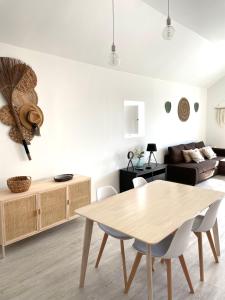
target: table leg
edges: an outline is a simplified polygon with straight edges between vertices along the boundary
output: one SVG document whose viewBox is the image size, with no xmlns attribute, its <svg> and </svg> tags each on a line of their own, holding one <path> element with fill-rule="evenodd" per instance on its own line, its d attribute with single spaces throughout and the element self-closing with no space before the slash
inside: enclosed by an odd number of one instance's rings
<svg viewBox="0 0 225 300">
<path fill-rule="evenodd" d="M 6 246 L 2 245 L 2 258 L 5 258 L 5 247 Z"/>
<path fill-rule="evenodd" d="M 147 272 L 147 284 L 148 296 L 148 300 L 153 300 L 153 291 L 152 274 L 152 264 L 151 249 L 151 245 L 148 245 L 147 248 L 146 262 Z"/>
<path fill-rule="evenodd" d="M 220 256 L 220 242 L 219 237 L 218 222 L 216 218 L 215 226 L 214 224 L 213 231 L 214 239 L 216 251 L 217 252 L 217 256 Z"/>
<path fill-rule="evenodd" d="M 93 226 L 93 221 L 87 218 L 86 217 L 85 231 L 84 235 L 83 250 L 81 267 L 80 276 L 80 288 L 83 288 L 84 286 L 85 277 L 86 273 L 87 266 L 89 253 L 91 239 Z"/>
</svg>

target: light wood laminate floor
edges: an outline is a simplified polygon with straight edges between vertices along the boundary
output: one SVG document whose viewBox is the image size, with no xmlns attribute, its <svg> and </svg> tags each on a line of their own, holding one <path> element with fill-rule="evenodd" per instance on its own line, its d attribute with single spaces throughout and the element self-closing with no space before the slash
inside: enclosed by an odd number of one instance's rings
<svg viewBox="0 0 225 300">
<path fill-rule="evenodd" d="M 94 229 L 85 286 L 82 290 L 78 288 L 84 226 L 84 220 L 80 218 L 71 222 L 33 237 L 17 243 L 6 248 L 6 258 L 0 261 L 0 300 L 116 300 L 122 299 L 146 300 L 146 269 L 145 258 L 141 263 L 128 295 L 123 295 L 123 278 L 120 260 L 120 250 L 119 241 L 110 238 L 107 244 L 98 270 L 94 266 L 103 234 L 96 224 Z M 173 260 L 173 281 L 174 299 L 190 299 L 221 300 L 225 299 L 225 203 L 224 199 L 219 214 L 219 224 L 221 243 L 221 255 L 219 264 L 215 264 L 206 237 L 204 239 L 205 283 L 200 283 L 199 278 L 197 240 L 193 234 L 188 248 L 185 253 L 186 260 L 195 290 L 194 296 L 189 294 L 187 285 L 178 260 Z M 155 300 L 162 300 L 167 298 L 165 265 L 156 260 L 153 278 Z M 225 177 L 218 176 L 199 185 L 210 188 L 225 191 Z M 126 241 L 125 245 L 127 263 L 129 272 L 136 254 L 131 241 Z"/>
</svg>

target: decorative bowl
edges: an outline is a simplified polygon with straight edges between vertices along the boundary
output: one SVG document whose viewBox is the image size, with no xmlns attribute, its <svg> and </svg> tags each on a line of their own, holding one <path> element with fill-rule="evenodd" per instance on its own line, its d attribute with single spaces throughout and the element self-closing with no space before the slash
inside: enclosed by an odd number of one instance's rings
<svg viewBox="0 0 225 300">
<path fill-rule="evenodd" d="M 29 176 L 18 176 L 14 177 L 7 179 L 7 185 L 11 192 L 15 193 L 19 193 L 24 192 L 29 190 L 31 183 L 31 177 Z"/>
<path fill-rule="evenodd" d="M 54 180 L 57 182 L 62 182 L 71 180 L 73 178 L 73 174 L 60 174 L 62 175 L 58 175 L 54 177 Z"/>
</svg>

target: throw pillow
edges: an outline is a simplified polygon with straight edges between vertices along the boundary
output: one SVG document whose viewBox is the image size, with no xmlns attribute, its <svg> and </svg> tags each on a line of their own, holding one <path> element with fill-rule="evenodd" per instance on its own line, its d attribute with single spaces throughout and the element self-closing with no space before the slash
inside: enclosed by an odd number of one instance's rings
<svg viewBox="0 0 225 300">
<path fill-rule="evenodd" d="M 191 143 L 185 144 L 184 147 L 185 150 L 191 150 L 192 148 L 192 150 L 196 148 L 195 143 L 193 142 Z"/>
<path fill-rule="evenodd" d="M 188 163 L 192 161 L 192 157 L 190 156 L 190 152 L 194 150 L 182 150 L 182 151 L 184 158 L 185 162 Z"/>
<path fill-rule="evenodd" d="M 205 160 L 201 153 L 199 149 L 195 148 L 197 149 L 192 150 L 190 153 L 190 155 L 193 161 L 196 161 L 194 162 L 199 163 Z"/>
<path fill-rule="evenodd" d="M 195 148 L 200 148 L 198 149 L 205 147 L 205 145 L 203 141 L 202 141 L 195 143 Z"/>
<path fill-rule="evenodd" d="M 204 156 L 209 159 L 215 158 L 217 156 L 215 152 L 214 152 L 210 146 L 205 147 L 201 148 L 201 151 Z"/>
<path fill-rule="evenodd" d="M 183 153 L 182 155 L 182 150 L 184 150 L 184 145 L 180 144 L 182 145 L 173 146 L 169 147 L 168 146 L 169 156 L 170 163 L 179 163 L 184 162 Z"/>
</svg>

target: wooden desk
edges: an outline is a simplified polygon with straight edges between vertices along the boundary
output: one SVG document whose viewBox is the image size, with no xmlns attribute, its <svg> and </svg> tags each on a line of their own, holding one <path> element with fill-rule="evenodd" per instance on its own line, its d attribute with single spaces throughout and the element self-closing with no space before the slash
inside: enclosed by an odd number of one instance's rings
<svg viewBox="0 0 225 300">
<path fill-rule="evenodd" d="M 152 279 L 152 274 L 151 245 L 159 242 L 182 225 L 186 221 L 202 211 L 215 201 L 224 197 L 224 193 L 166 181 L 157 180 L 142 187 L 130 190 L 120 194 L 110 197 L 105 200 L 98 202 L 92 204 L 76 210 L 76 213 L 87 218 L 86 219 L 85 231 L 80 279 L 80 287 L 84 286 L 85 277 L 93 225 L 93 221 L 101 223 L 147 243 L 148 247 L 147 260 L 146 258 L 147 268 L 148 299 L 153 300 Z"/>
<path fill-rule="evenodd" d="M 137 177 L 141 177 L 145 178 L 147 182 L 150 182 L 154 180 L 165 180 L 166 176 L 166 172 L 167 166 L 166 164 L 159 164 L 151 163 L 151 169 L 147 169 L 147 165 L 143 165 L 143 170 L 139 170 L 134 167 L 134 168 L 128 167 L 130 168 L 124 168 L 119 170 L 120 184 L 120 192 L 123 192 L 133 188 L 133 184 L 132 180 Z"/>
</svg>

